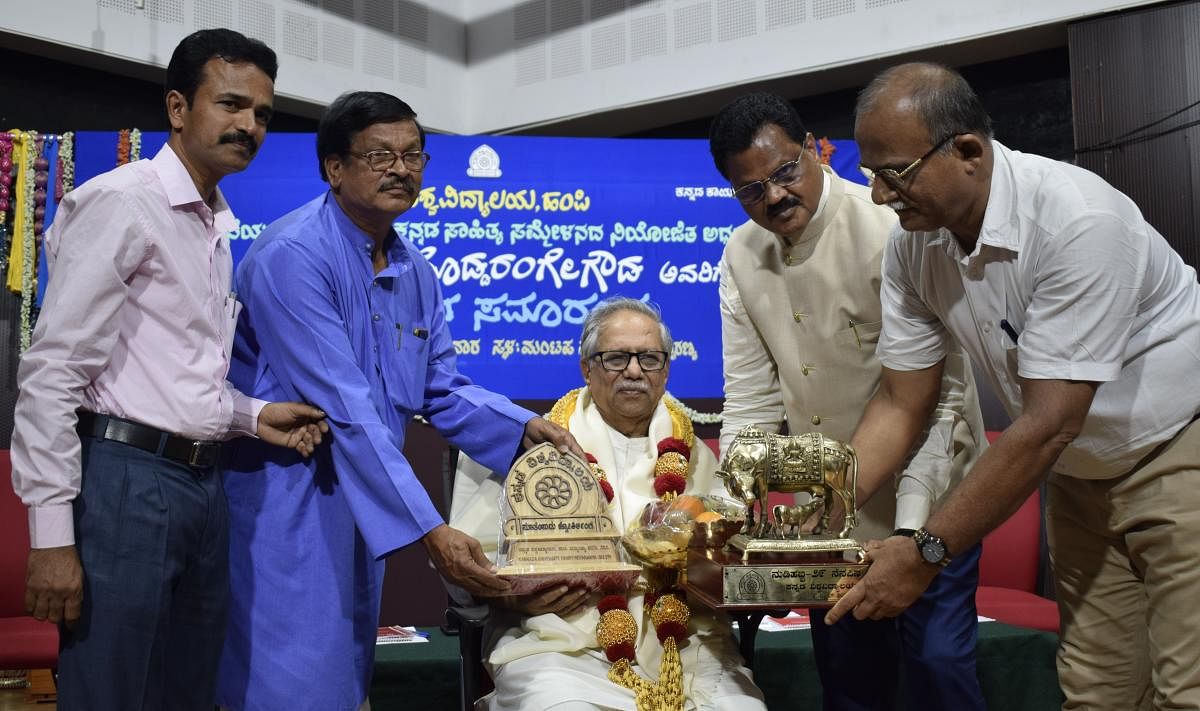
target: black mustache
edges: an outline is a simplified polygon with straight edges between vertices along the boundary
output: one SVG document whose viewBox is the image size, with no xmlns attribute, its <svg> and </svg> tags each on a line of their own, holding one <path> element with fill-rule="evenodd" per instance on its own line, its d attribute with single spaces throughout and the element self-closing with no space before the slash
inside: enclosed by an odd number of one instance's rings
<svg viewBox="0 0 1200 711">
<path fill-rule="evenodd" d="M 415 182 L 410 178 L 404 177 L 406 178 L 393 178 L 389 179 L 380 187 L 379 192 L 385 192 L 391 190 L 398 186 L 403 187 L 408 193 L 415 193 Z"/>
<path fill-rule="evenodd" d="M 219 144 L 236 143 L 241 144 L 247 147 L 251 153 L 256 153 L 258 146 L 257 141 L 252 137 L 246 134 L 238 133 L 227 133 L 221 135 L 219 139 Z"/>
<path fill-rule="evenodd" d="M 800 204 L 799 200 L 793 197 L 788 197 L 778 202 L 768 206 L 767 211 L 767 217 L 773 217 L 784 211 Z"/>
</svg>

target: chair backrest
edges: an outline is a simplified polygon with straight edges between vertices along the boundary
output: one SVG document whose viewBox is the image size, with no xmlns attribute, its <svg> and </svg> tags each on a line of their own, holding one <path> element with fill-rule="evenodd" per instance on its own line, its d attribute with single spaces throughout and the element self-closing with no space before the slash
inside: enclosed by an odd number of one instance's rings
<svg viewBox="0 0 1200 711">
<path fill-rule="evenodd" d="M 0 450 L 0 527 L 0 617 L 24 616 L 24 599 L 26 568 L 30 543 L 28 529 L 28 510 L 13 491 L 9 450 Z"/>
<path fill-rule="evenodd" d="M 1041 546 L 1042 522 L 1039 491 L 1035 490 L 1013 515 L 984 538 L 979 567 L 979 585 L 1021 590 L 1037 594 Z M 989 433 L 989 439 L 994 439 L 999 433 Z"/>
</svg>

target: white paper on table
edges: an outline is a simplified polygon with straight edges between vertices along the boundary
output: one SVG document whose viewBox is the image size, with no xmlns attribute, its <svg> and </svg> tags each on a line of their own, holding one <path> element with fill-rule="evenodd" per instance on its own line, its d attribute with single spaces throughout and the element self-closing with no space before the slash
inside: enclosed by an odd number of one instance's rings
<svg viewBox="0 0 1200 711">
<path fill-rule="evenodd" d="M 377 633 L 377 645 L 394 644 L 421 643 L 428 642 L 428 634 L 417 630 L 411 626 L 390 626 L 386 627 L 379 627 Z"/>
</svg>

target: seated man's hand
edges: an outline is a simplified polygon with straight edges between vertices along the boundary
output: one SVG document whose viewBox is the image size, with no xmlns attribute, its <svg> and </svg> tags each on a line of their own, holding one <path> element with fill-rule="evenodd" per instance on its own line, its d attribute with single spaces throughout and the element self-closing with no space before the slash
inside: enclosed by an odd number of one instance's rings
<svg viewBox="0 0 1200 711">
<path fill-rule="evenodd" d="M 511 591 L 511 584 L 494 574 L 495 567 L 483 552 L 477 540 L 469 535 L 442 523 L 425 535 L 422 539 L 432 562 L 444 577 L 473 595 L 480 597 L 495 597 Z"/>
<path fill-rule="evenodd" d="M 566 617 L 579 611 L 592 602 L 587 587 L 570 587 L 566 585 L 557 585 L 546 589 L 522 595 L 496 597 L 492 602 L 530 616 L 544 614 L 556 614 Z"/>
<path fill-rule="evenodd" d="M 525 427 L 522 448 L 526 450 L 543 442 L 550 442 L 561 452 L 565 453 L 569 451 L 586 460 L 584 451 L 572 435 L 566 429 L 540 417 L 535 417 L 528 421 Z"/>
<path fill-rule="evenodd" d="M 295 450 L 304 457 L 309 457 L 322 440 L 323 434 L 328 433 L 329 427 L 323 411 L 309 405 L 293 402 L 276 402 L 265 405 L 260 412 L 258 419 L 258 438 L 271 444 Z"/>
</svg>

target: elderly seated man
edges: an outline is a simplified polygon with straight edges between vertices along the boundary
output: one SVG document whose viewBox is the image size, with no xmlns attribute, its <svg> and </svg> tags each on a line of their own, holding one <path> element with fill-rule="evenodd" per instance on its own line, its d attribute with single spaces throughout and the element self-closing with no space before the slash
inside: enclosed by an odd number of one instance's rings
<svg viewBox="0 0 1200 711">
<path fill-rule="evenodd" d="M 712 452 L 693 435 L 690 421 L 671 400 L 664 398 L 672 339 L 657 310 L 640 301 L 616 296 L 598 304 L 585 320 L 580 345 L 580 366 L 586 386 L 568 393 L 553 408 L 550 419 L 567 428 L 604 472 L 614 491 L 607 512 L 621 531 L 636 523 L 645 506 L 658 498 L 653 490 L 659 441 L 675 436 L 691 445 L 685 494 L 724 493 Z M 588 590 L 560 585 L 537 593 L 490 599 L 492 615 L 484 653 L 497 690 L 477 703 L 478 709 L 636 709 L 633 692 L 608 680 L 610 664 L 595 635 L 600 614 Z M 741 660 L 727 619 L 693 604 L 687 643 L 680 648 L 685 709 L 765 709 L 761 694 Z M 457 470 L 450 524 L 474 536 L 493 557 L 498 543 L 503 472 L 491 472 L 464 457 Z M 638 674 L 656 681 L 663 651 L 642 602 L 648 586 L 643 578 L 630 593 L 627 606 L 640 627 L 635 647 Z"/>
</svg>

